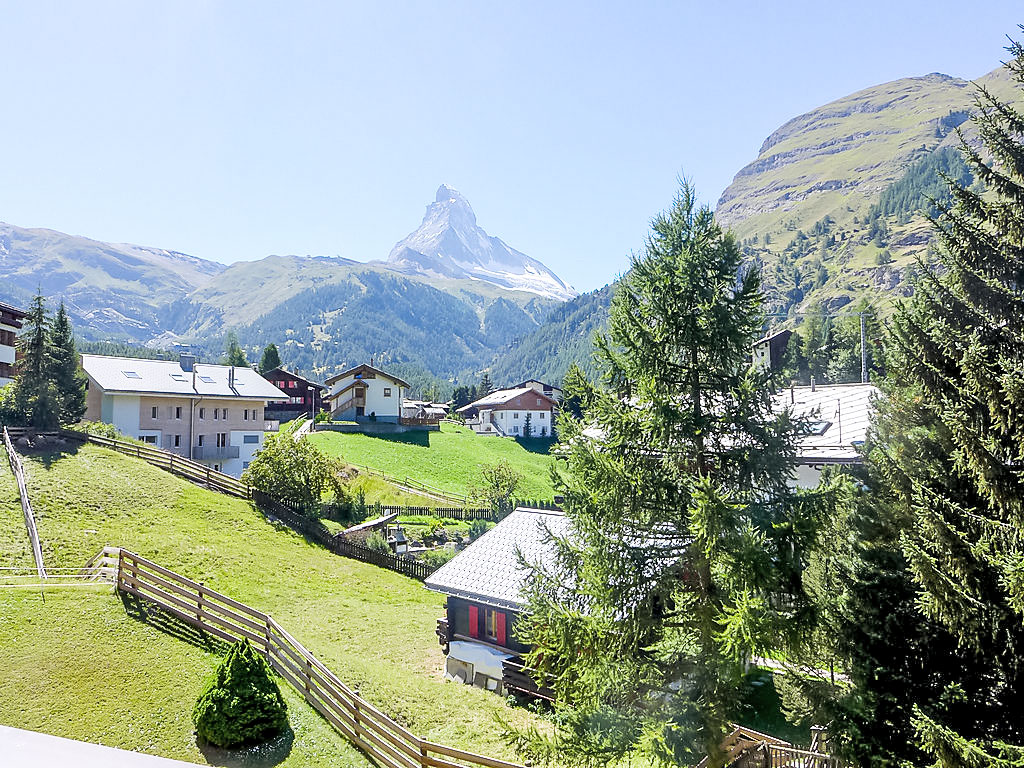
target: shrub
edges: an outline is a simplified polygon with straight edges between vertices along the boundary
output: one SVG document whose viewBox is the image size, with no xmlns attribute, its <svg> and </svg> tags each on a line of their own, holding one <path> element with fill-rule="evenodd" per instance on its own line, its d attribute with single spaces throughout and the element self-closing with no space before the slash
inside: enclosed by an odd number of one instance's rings
<svg viewBox="0 0 1024 768">
<path fill-rule="evenodd" d="M 456 554 L 455 550 L 447 547 L 426 550 L 421 556 L 421 561 L 430 567 L 438 568 L 452 559 Z"/>
<path fill-rule="evenodd" d="M 228 748 L 267 741 L 285 729 L 288 723 L 286 704 L 266 662 L 255 650 L 246 638 L 231 647 L 197 701 L 193 710 L 193 720 L 199 737 L 213 745 Z"/>
<path fill-rule="evenodd" d="M 343 462 L 327 456 L 306 439 L 295 440 L 288 432 L 268 436 L 263 446 L 243 473 L 242 480 L 269 495 L 299 504 L 310 513 L 318 513 L 320 502 L 326 492 L 331 491 L 337 504 L 350 504 L 349 495 L 342 481 L 344 468 Z"/>
<path fill-rule="evenodd" d="M 476 540 L 490 529 L 490 524 L 484 520 L 473 520 L 469 526 L 469 535 L 471 540 Z"/>
<path fill-rule="evenodd" d="M 442 520 L 435 516 L 430 518 L 427 524 L 427 534 L 430 536 L 437 536 L 444 531 L 444 525 Z"/>
<path fill-rule="evenodd" d="M 391 548 L 383 534 L 379 531 L 372 531 L 368 536 L 364 544 L 369 548 L 375 551 L 385 553 L 391 553 Z"/>
<path fill-rule="evenodd" d="M 82 421 L 72 427 L 75 430 L 89 434 L 111 439 L 123 439 L 123 437 L 114 425 L 95 421 Z"/>
</svg>

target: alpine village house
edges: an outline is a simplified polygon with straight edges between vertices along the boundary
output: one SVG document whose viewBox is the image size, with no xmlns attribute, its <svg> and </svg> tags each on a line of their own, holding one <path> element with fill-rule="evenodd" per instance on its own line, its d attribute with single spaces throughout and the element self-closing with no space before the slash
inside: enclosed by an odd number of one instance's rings
<svg viewBox="0 0 1024 768">
<path fill-rule="evenodd" d="M 328 402 L 332 418 L 336 421 L 399 423 L 402 415 L 403 393 L 409 389 L 409 384 L 400 378 L 367 364 L 362 364 L 329 378 L 325 383 L 329 388 Z"/>
<path fill-rule="evenodd" d="M 558 404 L 555 399 L 534 386 L 522 386 L 513 388 L 497 390 L 459 409 L 458 413 L 466 418 L 466 424 L 480 435 L 548 437 L 554 435 L 554 422 Z"/>
<path fill-rule="evenodd" d="M 0 388 L 14 380 L 16 355 L 15 342 L 17 334 L 22 327 L 22 322 L 27 315 L 25 311 L 16 308 L 0 301 Z"/>
<path fill-rule="evenodd" d="M 250 368 L 196 363 L 193 355 L 182 354 L 179 361 L 138 359 L 84 354 L 81 365 L 87 376 L 87 419 L 112 424 L 123 434 L 209 466 L 216 470 L 238 477 L 263 445 L 265 432 L 277 430 L 277 423 L 265 421 L 265 410 L 270 402 L 289 399 L 287 395 Z"/>
<path fill-rule="evenodd" d="M 283 421 L 288 421 L 296 418 L 307 417 L 314 418 L 317 412 L 326 408 L 327 404 L 325 396 L 327 389 L 324 385 L 306 378 L 294 372 L 279 367 L 263 374 L 263 377 L 287 395 L 287 401 L 270 404 L 266 412 L 267 417 Z"/>
</svg>

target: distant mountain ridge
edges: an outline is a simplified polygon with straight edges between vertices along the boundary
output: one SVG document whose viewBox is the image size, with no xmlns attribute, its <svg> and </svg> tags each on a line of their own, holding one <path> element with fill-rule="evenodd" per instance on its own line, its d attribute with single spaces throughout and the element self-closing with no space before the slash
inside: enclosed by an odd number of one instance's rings
<svg viewBox="0 0 1024 768">
<path fill-rule="evenodd" d="M 442 184 L 437 191 L 434 202 L 428 206 L 422 222 L 417 229 L 395 245 L 385 262 L 386 266 L 402 273 L 449 279 L 476 279 L 510 289 L 527 291 L 558 300 L 569 300 L 578 294 L 542 263 L 510 247 L 499 238 L 491 236 L 477 224 L 476 216 L 466 198 L 450 186 Z"/>
</svg>

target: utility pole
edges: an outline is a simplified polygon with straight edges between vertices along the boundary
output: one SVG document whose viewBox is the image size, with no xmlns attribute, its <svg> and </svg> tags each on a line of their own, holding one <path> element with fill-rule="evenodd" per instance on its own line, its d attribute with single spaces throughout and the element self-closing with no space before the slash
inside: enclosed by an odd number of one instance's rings
<svg viewBox="0 0 1024 768">
<path fill-rule="evenodd" d="M 866 331 L 865 316 L 863 312 L 860 313 L 860 335 L 861 357 L 861 383 L 868 383 L 867 359 L 866 342 Z"/>
</svg>

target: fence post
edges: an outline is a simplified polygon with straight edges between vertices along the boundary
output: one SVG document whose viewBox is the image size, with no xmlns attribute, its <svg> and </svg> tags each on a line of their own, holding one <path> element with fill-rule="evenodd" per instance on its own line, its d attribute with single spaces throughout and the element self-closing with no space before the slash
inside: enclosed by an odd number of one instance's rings
<svg viewBox="0 0 1024 768">
<path fill-rule="evenodd" d="M 421 768 L 428 768 L 427 755 L 427 751 L 425 746 L 422 740 L 419 740 L 420 756 L 420 762 Z"/>
<path fill-rule="evenodd" d="M 272 657 L 272 650 L 271 619 L 268 614 L 265 618 L 265 627 L 266 649 L 268 660 Z"/>
<path fill-rule="evenodd" d="M 203 594 L 202 583 L 200 583 L 200 586 L 197 591 L 198 596 L 197 601 L 197 607 L 196 618 L 201 627 L 203 623 L 202 615 L 203 605 Z"/>
<path fill-rule="evenodd" d="M 359 707 L 360 695 L 359 688 L 354 688 L 353 707 L 354 731 L 357 741 L 361 741 L 360 731 L 362 726 L 361 727 L 360 711 Z"/>
</svg>

